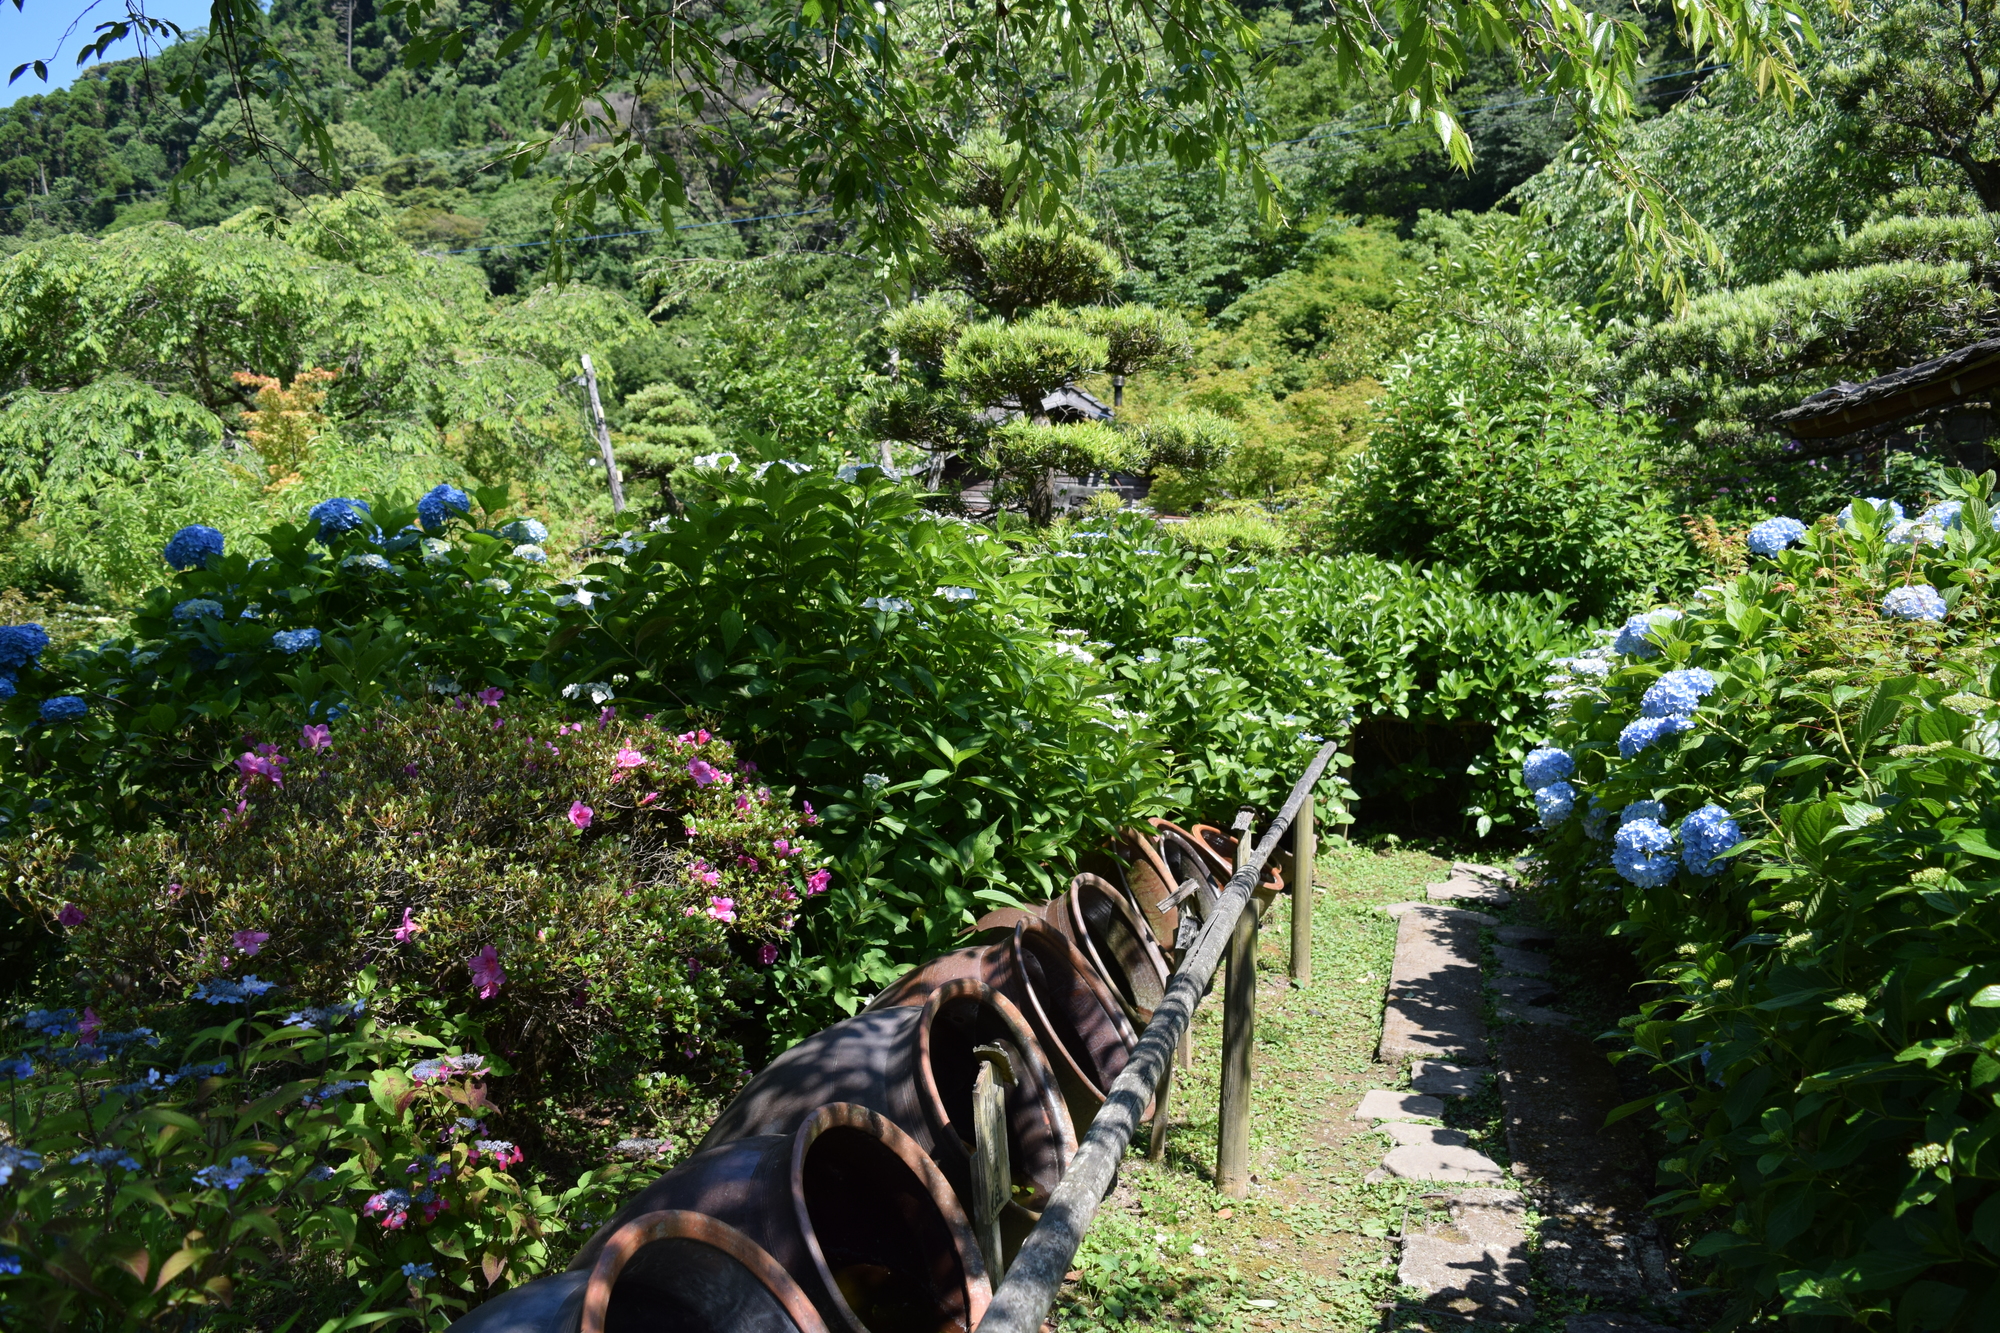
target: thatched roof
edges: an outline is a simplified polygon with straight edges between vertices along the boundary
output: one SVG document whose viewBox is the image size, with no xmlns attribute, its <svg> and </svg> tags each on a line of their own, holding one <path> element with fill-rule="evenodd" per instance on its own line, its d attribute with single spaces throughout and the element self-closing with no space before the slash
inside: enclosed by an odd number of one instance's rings
<svg viewBox="0 0 2000 1333">
<path fill-rule="evenodd" d="M 1846 435 L 1895 422 L 1941 406 L 1989 396 L 1983 392 L 2000 384 L 2000 339 L 1988 339 L 1861 384 L 1840 383 L 1774 415 L 1771 426 L 1799 439 L 1824 439 Z"/>
</svg>

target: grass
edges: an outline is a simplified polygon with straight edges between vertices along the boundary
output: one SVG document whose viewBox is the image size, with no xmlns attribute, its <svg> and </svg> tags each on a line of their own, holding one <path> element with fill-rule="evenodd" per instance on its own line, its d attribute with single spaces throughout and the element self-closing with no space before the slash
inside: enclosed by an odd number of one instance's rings
<svg viewBox="0 0 2000 1333">
<path fill-rule="evenodd" d="M 1395 1242 L 1422 1189 L 1405 1181 L 1363 1182 L 1387 1147 L 1383 1137 L 1348 1117 L 1358 1096 L 1372 1087 L 1400 1087 L 1400 1069 L 1375 1063 L 1383 996 L 1393 955 L 1395 925 L 1380 905 L 1421 897 L 1424 883 L 1441 878 L 1449 863 L 1415 850 L 1376 853 L 1349 847 L 1321 855 L 1314 918 L 1313 981 L 1301 990 L 1288 982 L 1289 910 L 1281 903 L 1261 931 L 1249 1199 L 1230 1201 L 1213 1190 L 1221 1029 L 1219 990 L 1198 1010 L 1194 1025 L 1195 1069 L 1176 1074 L 1173 1124 L 1164 1161 L 1150 1164 L 1135 1150 L 1078 1256 L 1058 1304 L 1054 1325 L 1066 1333 L 1187 1329 L 1339 1331 L 1381 1327 L 1396 1298 Z"/>
</svg>

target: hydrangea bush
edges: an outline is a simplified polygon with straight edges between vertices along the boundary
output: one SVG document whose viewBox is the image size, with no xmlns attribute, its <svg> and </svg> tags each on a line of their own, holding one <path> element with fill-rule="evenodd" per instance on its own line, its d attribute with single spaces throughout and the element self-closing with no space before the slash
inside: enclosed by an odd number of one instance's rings
<svg viewBox="0 0 2000 1333">
<path fill-rule="evenodd" d="M 347 1328 L 399 1321 L 434 1330 L 493 1293 L 559 1265 L 624 1192 L 616 1169 L 585 1174 L 573 1187 L 550 1192 L 524 1178 L 521 1150 L 491 1126 L 504 1112 L 487 1088 L 505 1065 L 377 1015 L 372 974 L 363 972 L 340 1005 L 302 1006 L 270 982 L 225 979 L 177 1014 L 187 1035 L 173 1039 L 144 1026 L 120 1031 L 94 1009 L 28 1012 L 5 1028 L 0 1068 L 7 1139 L 0 1147 L 0 1303 L 22 1327 L 184 1329 Z"/>
<path fill-rule="evenodd" d="M 1552 909 L 1626 939 L 1656 981 L 1627 1027 L 1631 1057 L 1648 1060 L 1667 1091 L 1629 1111 L 1653 1109 L 1674 1149 L 1662 1166 L 1660 1205 L 1695 1228 L 1690 1256 L 1733 1301 L 1730 1319 L 1779 1314 L 1869 1330 L 1982 1328 L 2000 1318 L 2000 919 L 1989 908 L 2000 879 L 2000 650 L 1989 589 L 2000 550 L 1992 519 L 1993 475 L 1950 474 L 1952 510 L 1932 509 L 1939 541 L 1895 543 L 1896 506 L 1860 502 L 1752 558 L 1747 572 L 1620 636 L 1589 670 L 1567 670 L 1553 693 L 1547 745 L 1570 759 L 1563 781 L 1585 809 L 1543 835 L 1543 891 Z M 1524 777 L 1550 780 L 1559 766 L 1542 756 Z"/>
<path fill-rule="evenodd" d="M 0 844 L 11 903 L 55 929 L 92 979 L 87 997 L 110 1022 L 138 1021 L 206 979 L 280 970 L 296 1004 L 336 1003 L 365 966 L 380 978 L 379 1003 L 395 1014 L 433 1025 L 470 1016 L 514 1068 L 520 1097 L 600 1105 L 651 1133 L 664 1118 L 685 1122 L 733 1092 L 749 1061 L 771 1053 L 751 1014 L 798 914 L 829 886 L 810 834 L 813 815 L 790 809 L 720 737 L 643 720 L 615 707 L 518 706 L 494 687 L 443 701 L 386 706 L 244 744 L 210 802 L 169 826 L 85 847 L 53 826 Z M 579 1131 L 558 1121 L 557 1139 Z"/>
</svg>

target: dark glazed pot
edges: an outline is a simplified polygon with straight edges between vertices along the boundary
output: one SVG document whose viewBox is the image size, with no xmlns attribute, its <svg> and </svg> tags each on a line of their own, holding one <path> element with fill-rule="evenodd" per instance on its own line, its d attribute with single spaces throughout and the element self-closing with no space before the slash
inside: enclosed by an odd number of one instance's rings
<svg viewBox="0 0 2000 1333">
<path fill-rule="evenodd" d="M 870 1010 L 924 1003 L 937 988 L 960 977 L 975 976 L 1009 999 L 1028 1019 L 1042 1051 L 1052 1066 L 1073 1126 L 1086 1128 L 1107 1096 L 1112 1082 L 1124 1067 L 1137 1040 L 1114 991 L 1067 938 L 1044 921 L 1024 913 L 993 942 L 947 954 L 912 971 L 877 997 Z"/>
<path fill-rule="evenodd" d="M 1158 904 L 1171 896 L 1180 882 L 1166 863 L 1154 838 L 1136 829 L 1127 829 L 1122 833 L 1119 849 L 1125 860 L 1125 884 L 1132 900 L 1163 953 L 1172 951 L 1180 917 L 1178 908 L 1161 909 Z"/>
<path fill-rule="evenodd" d="M 453 1322 L 452 1327 L 463 1333 L 578 1333 L 582 1306 L 590 1274 L 583 1272 L 567 1272 L 545 1277 L 512 1288 L 492 1298 Z"/>
<path fill-rule="evenodd" d="M 973 1050 L 981 1044 L 1004 1043 L 1020 1054 L 1021 1078 L 1007 1096 L 1009 1154 L 1018 1206 L 1038 1213 L 1063 1174 L 1076 1147 L 1075 1135 L 1052 1071 L 1027 1020 L 1010 1000 L 975 976 L 964 976 L 940 986 L 921 1006 L 871 1009 L 830 1027 L 786 1051 L 752 1079 L 717 1119 L 700 1146 L 704 1149 L 744 1137 L 794 1132 L 817 1107 L 837 1102 L 857 1103 L 881 1114 L 916 1141 L 964 1201 L 971 1199 L 972 1086 L 978 1069 Z"/>
<path fill-rule="evenodd" d="M 1052 914 L 1060 917 L 1059 927 L 1111 985 L 1135 1028 L 1142 1030 L 1163 998 L 1170 971 L 1150 931 L 1122 891 L 1096 874 L 1084 873 L 1073 878 L 1068 892 L 1051 904 Z"/>
<path fill-rule="evenodd" d="M 834 1104 L 817 1108 L 790 1134 L 757 1135 L 704 1148 L 637 1194 L 582 1247 L 570 1270 L 590 1272 L 581 1333 L 600 1333 L 587 1322 L 593 1310 L 605 1310 L 602 1333 L 635 1333 L 646 1328 L 682 1330 L 682 1324 L 614 1323 L 621 1311 L 640 1312 L 651 1293 L 697 1288 L 683 1267 L 693 1257 L 717 1274 L 715 1304 L 741 1296 L 742 1322 L 717 1324 L 713 1333 L 812 1333 L 822 1327 L 842 1333 L 972 1333 L 991 1299 L 991 1288 L 973 1232 L 948 1183 L 916 1142 L 879 1114 L 858 1105 Z M 718 1253 L 734 1261 L 737 1271 L 718 1261 Z M 715 1224 L 687 1222 L 695 1214 Z"/>
</svg>

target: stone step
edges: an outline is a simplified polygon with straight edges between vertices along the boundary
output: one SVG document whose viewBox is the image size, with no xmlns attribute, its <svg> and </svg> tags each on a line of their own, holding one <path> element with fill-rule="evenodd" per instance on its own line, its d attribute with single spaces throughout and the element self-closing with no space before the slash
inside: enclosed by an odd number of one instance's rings
<svg viewBox="0 0 2000 1333">
<path fill-rule="evenodd" d="M 1539 925 L 1524 924 L 1500 926 L 1496 931 L 1496 936 L 1501 944 L 1514 946 L 1551 941 L 1556 937 L 1551 931 Z"/>
<path fill-rule="evenodd" d="M 1468 919 L 1481 926 L 1493 926 L 1498 924 L 1498 919 L 1488 914 L 1469 909 L 1435 903 L 1413 901 L 1384 905 L 1380 909 L 1393 918 L 1400 918 L 1414 911 L 1431 914 L 1441 917 L 1452 917 Z"/>
<path fill-rule="evenodd" d="M 1387 989 L 1382 1038 L 1377 1056 L 1385 1063 L 1398 1064 L 1409 1058 L 1484 1053 L 1487 1032 L 1482 1014 L 1485 1000 L 1480 969 L 1480 929 L 1482 914 L 1436 909 L 1413 909 L 1400 915 L 1391 978 Z"/>
<path fill-rule="evenodd" d="M 1512 872 L 1496 867 L 1463 861 L 1453 861 L 1451 869 L 1452 876 L 1462 876 L 1482 880 L 1504 888 L 1518 888 L 1517 878 Z"/>
<path fill-rule="evenodd" d="M 1472 879 L 1453 877 L 1445 882 L 1427 884 L 1427 898 L 1434 902 L 1476 902 L 1494 906 L 1507 906 L 1513 901 L 1512 894 L 1504 888 Z"/>
<path fill-rule="evenodd" d="M 1477 1094 L 1494 1071 L 1486 1067 L 1461 1065 L 1434 1061 L 1418 1061 L 1412 1067 L 1412 1086 L 1417 1092 L 1442 1097 L 1463 1097 Z"/>
<path fill-rule="evenodd" d="M 1404 1237 L 1398 1282 L 1423 1292 L 1425 1306 L 1467 1319 L 1484 1319 L 1507 1323 L 1528 1323 L 1535 1315 L 1530 1293 L 1526 1237 L 1523 1227 L 1524 1199 L 1513 1190 L 1469 1189 L 1419 1199 L 1431 1209 L 1448 1211 L 1450 1222 L 1430 1221 Z"/>
<path fill-rule="evenodd" d="M 1391 1178 L 1501 1186 L 1506 1183 L 1504 1171 L 1488 1157 L 1467 1146 L 1446 1144 L 1411 1144 L 1396 1147 L 1384 1156 L 1380 1170 L 1369 1174 L 1365 1179 L 1375 1181 Z"/>
<path fill-rule="evenodd" d="M 1469 1140 L 1464 1132 L 1427 1124 L 1397 1121 L 1388 1121 L 1377 1125 L 1377 1130 L 1391 1138 L 1397 1146 L 1469 1147 Z"/>
<path fill-rule="evenodd" d="M 1496 1008 L 1496 1014 L 1503 1022 L 1520 1023 L 1534 1025 L 1561 1026 L 1575 1021 L 1574 1016 L 1549 1008 L 1503 1000 Z"/>
<path fill-rule="evenodd" d="M 1495 958 L 1502 972 L 1506 974 L 1544 976 L 1550 971 L 1550 959 L 1544 954 L 1503 945 L 1495 945 Z"/>
<path fill-rule="evenodd" d="M 1553 995 L 1556 987 L 1545 977 L 1528 975 L 1503 975 L 1489 981 L 1489 989 L 1504 1000 L 1525 1004 L 1534 1004 Z"/>
<path fill-rule="evenodd" d="M 1441 1119 L 1444 1111 L 1444 1103 L 1435 1097 L 1377 1089 L 1366 1093 L 1351 1117 L 1356 1120 L 1389 1121 L 1408 1121 L 1426 1119 Z"/>
</svg>

